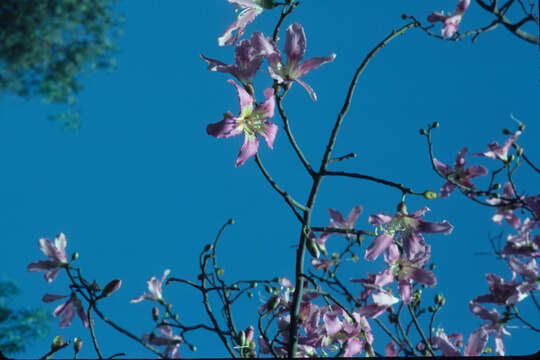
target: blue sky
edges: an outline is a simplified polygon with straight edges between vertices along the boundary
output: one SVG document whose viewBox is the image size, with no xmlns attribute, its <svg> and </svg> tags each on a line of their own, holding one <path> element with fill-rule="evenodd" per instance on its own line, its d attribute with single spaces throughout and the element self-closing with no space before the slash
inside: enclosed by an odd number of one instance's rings
<svg viewBox="0 0 540 360">
<path fill-rule="evenodd" d="M 87 279 L 104 283 L 116 278 L 124 280 L 122 288 L 99 307 L 122 326 L 139 335 L 152 331 L 151 303 L 129 304 L 129 300 L 146 291 L 146 280 L 170 267 L 172 276 L 195 280 L 198 273 L 198 253 L 229 217 L 237 222 L 226 230 L 218 254 L 227 280 L 268 279 L 278 276 L 294 277 L 295 248 L 300 228 L 286 205 L 264 180 L 252 159 L 240 168 L 233 167 L 242 138 L 216 139 L 205 134 L 206 125 L 221 120 L 224 111 L 238 112 L 238 101 L 226 74 L 208 72 L 199 54 L 231 63 L 233 47 L 218 48 L 216 39 L 234 19 L 233 7 L 224 0 L 200 2 L 170 1 L 152 2 L 121 1 L 116 9 L 126 17 L 123 36 L 119 39 L 116 71 L 88 76 L 78 100 L 83 126 L 79 132 L 63 131 L 46 117 L 62 108 L 6 96 L 0 102 L 0 162 L 3 168 L 0 190 L 0 232 L 5 248 L 1 277 L 18 281 L 23 290 L 14 305 L 38 307 L 44 293 L 68 294 L 65 273 L 48 285 L 40 274 L 26 272 L 27 263 L 45 258 L 36 245 L 40 237 L 52 238 L 61 231 L 68 236 L 68 254 L 80 252 L 78 263 Z M 356 152 L 359 157 L 334 165 L 333 169 L 359 172 L 406 184 L 419 191 L 439 189 L 443 181 L 431 170 L 424 138 L 417 134 L 419 129 L 436 120 L 442 125 L 434 134 L 436 158 L 451 165 L 458 150 L 467 145 L 471 153 L 486 151 L 489 141 L 504 141 L 501 128 L 516 129 L 510 113 L 528 126 L 519 140 L 529 158 L 539 161 L 538 49 L 500 28 L 480 36 L 474 45 L 469 40 L 453 43 L 430 38 L 419 30 L 412 30 L 391 42 L 372 61 L 358 83 L 351 108 L 338 137 L 334 155 Z M 390 5 L 384 2 L 304 1 L 285 22 L 279 44 L 282 49 L 285 27 L 294 22 L 301 22 L 307 35 L 307 58 L 337 53 L 335 61 L 307 74 L 304 80 L 316 90 L 319 100 L 314 103 L 300 86 L 294 85 L 283 102 L 297 140 L 310 162 L 317 168 L 352 75 L 364 56 L 382 39 L 405 22 L 399 18 L 403 12 L 424 19 L 432 10 L 454 10 L 455 1 L 410 1 Z M 477 205 L 455 192 L 450 198 L 431 201 L 410 196 L 406 201 L 410 211 L 429 205 L 432 211 L 425 218 L 432 221 L 448 220 L 454 227 L 452 235 L 427 235 L 439 285 L 427 293 L 426 302 L 437 292 L 446 296 L 446 306 L 434 324 L 450 333 L 461 332 L 466 336 L 482 324 L 468 309 L 469 300 L 488 291 L 484 273 L 493 272 L 509 280 L 512 276 L 506 265 L 492 256 L 480 256 L 473 253 L 491 251 L 488 236 L 511 230 L 507 225 L 499 226 L 489 220 L 494 210 Z M 401 193 L 377 184 L 347 179 L 325 179 L 319 194 L 312 224 L 327 226 L 329 206 L 347 214 L 354 205 L 361 204 L 365 210 L 357 222 L 357 229 L 372 230 L 366 219 L 371 213 L 393 213 Z M 306 201 L 311 184 L 280 128 L 273 151 L 261 144 L 260 156 L 275 180 L 299 201 Z M 199 294 L 179 285 L 171 285 L 163 291 L 185 324 L 207 323 Z M 148 351 L 96 319 L 96 331 L 104 354 L 126 352 L 128 357 L 151 357 Z M 53 335 L 78 336 L 85 341 L 81 357 L 93 357 L 90 338 L 78 319 L 67 329 L 58 329 L 58 319 L 52 320 L 50 339 L 35 344 L 22 356 L 33 357 L 45 355 Z M 188 339 L 200 349 L 195 354 L 182 347 L 181 356 L 220 357 L 228 355 L 215 335 L 194 331 Z M 538 336 L 524 328 L 509 328 L 512 338 L 505 338 L 509 354 L 526 354 L 537 350 Z M 267 293 L 260 289 L 251 300 L 242 301 L 236 309 L 236 322 L 241 329 L 257 322 L 256 310 Z M 381 258 L 373 263 L 351 263 L 344 267 L 343 278 L 359 278 L 385 269 Z M 538 174 L 523 166 L 514 177 L 517 184 L 526 194 L 538 194 Z M 270 34 L 280 13 L 267 10 L 247 28 L 246 37 L 254 30 Z M 460 27 L 465 31 L 492 20 L 472 3 Z M 273 82 L 262 72 L 254 81 L 257 97 Z M 376 331 L 374 348 L 381 353 L 389 338 Z M 342 250 L 344 241 L 335 236 L 326 244 L 330 252 Z M 483 164 L 495 170 L 494 160 L 468 157 L 468 164 Z M 533 308 L 529 299 L 519 305 L 523 315 Z M 362 290 L 359 284 L 349 285 L 354 294 Z M 69 357 L 73 353 L 64 350 L 58 357 Z M 485 187 L 486 178 L 475 182 Z M 55 304 L 43 305 L 52 310 Z"/>
</svg>

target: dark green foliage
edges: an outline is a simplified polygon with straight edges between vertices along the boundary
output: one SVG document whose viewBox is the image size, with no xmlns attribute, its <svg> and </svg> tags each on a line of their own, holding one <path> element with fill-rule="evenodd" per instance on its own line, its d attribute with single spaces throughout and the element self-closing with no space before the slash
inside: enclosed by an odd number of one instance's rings
<svg viewBox="0 0 540 360">
<path fill-rule="evenodd" d="M 115 49 L 111 36 L 121 19 L 113 13 L 112 7 L 116 0 L 0 0 L 0 94 L 7 93 L 25 97 L 39 97 L 48 102 L 74 104 L 75 94 L 81 90 L 80 74 L 114 66 L 114 61 L 111 56 Z"/>
<path fill-rule="evenodd" d="M 16 284 L 9 281 L 0 281 L 0 352 L 6 354 L 13 354 L 23 351 L 28 344 L 33 340 L 45 337 L 49 330 L 48 324 L 51 316 L 42 309 L 12 309 L 9 305 L 9 299 L 16 295 L 20 292 Z"/>
</svg>

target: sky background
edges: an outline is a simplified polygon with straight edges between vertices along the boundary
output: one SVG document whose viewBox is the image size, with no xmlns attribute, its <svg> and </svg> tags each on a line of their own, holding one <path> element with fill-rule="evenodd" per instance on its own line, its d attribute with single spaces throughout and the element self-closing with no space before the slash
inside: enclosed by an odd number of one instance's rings
<svg viewBox="0 0 540 360">
<path fill-rule="evenodd" d="M 233 61 L 233 47 L 218 47 L 216 39 L 234 19 L 234 7 L 223 0 L 191 1 L 120 1 L 116 10 L 125 16 L 124 35 L 118 39 L 117 69 L 110 73 L 97 73 L 83 79 L 84 89 L 78 98 L 83 126 L 78 132 L 66 131 L 46 118 L 63 108 L 7 96 L 0 100 L 0 232 L 4 246 L 1 280 L 16 280 L 23 290 L 12 305 L 54 309 L 57 304 L 42 304 L 43 293 L 69 294 L 65 273 L 48 285 L 41 274 L 26 271 L 28 263 L 45 258 L 37 246 L 39 237 L 53 238 L 58 232 L 66 233 L 68 257 L 76 250 L 81 255 L 77 263 L 87 280 L 97 280 L 102 286 L 112 279 L 123 279 L 123 288 L 99 305 L 104 314 L 138 336 L 152 331 L 151 302 L 129 304 L 129 300 L 147 291 L 146 280 L 170 267 L 172 276 L 196 280 L 199 253 L 230 217 L 237 223 L 225 230 L 217 256 L 227 281 L 243 279 L 270 279 L 277 276 L 294 277 L 295 248 L 300 228 L 287 206 L 263 178 L 252 159 L 239 169 L 233 166 L 243 138 L 217 139 L 206 135 L 206 126 L 222 119 L 223 112 L 239 110 L 236 94 L 226 74 L 209 72 L 199 53 L 229 63 Z M 417 130 L 436 120 L 442 125 L 433 134 L 436 158 L 451 165 L 458 150 L 467 145 L 471 153 L 486 151 L 489 141 L 504 141 L 501 128 L 516 129 L 510 113 L 528 126 L 518 141 L 530 158 L 540 163 L 538 140 L 540 126 L 538 48 L 513 36 L 503 28 L 481 35 L 473 45 L 469 39 L 457 43 L 441 41 L 415 29 L 394 40 L 373 59 L 359 81 L 351 107 L 339 134 L 334 156 L 355 152 L 359 157 L 333 165 L 332 169 L 359 172 L 406 184 L 418 191 L 438 190 L 443 182 L 431 169 L 425 141 Z M 431 11 L 454 11 L 456 1 L 430 1 L 379 2 L 304 0 L 282 26 L 279 48 L 283 49 L 285 27 L 294 22 L 302 23 L 307 37 L 306 58 L 336 53 L 336 59 L 302 78 L 317 92 L 319 100 L 315 102 L 295 83 L 283 102 L 297 140 L 313 167 L 318 168 L 331 129 L 344 100 L 349 81 L 366 54 L 388 34 L 405 23 L 400 17 L 403 12 L 424 20 Z M 498 226 L 489 219 L 495 210 L 474 203 L 455 192 L 450 198 L 431 201 L 415 197 L 406 198 L 410 212 L 427 205 L 433 210 L 424 217 L 431 221 L 448 220 L 454 227 L 453 234 L 425 236 L 431 247 L 438 287 L 425 293 L 428 304 L 436 293 L 444 294 L 447 303 L 434 324 L 449 333 L 460 332 L 466 337 L 483 323 L 467 309 L 470 299 L 489 292 L 484 273 L 493 272 L 509 280 L 512 276 L 505 263 L 490 255 L 474 255 L 492 250 L 487 237 L 511 230 L 508 225 Z M 357 229 L 373 230 L 367 221 L 369 215 L 382 212 L 393 214 L 401 193 L 378 184 L 348 179 L 326 178 L 321 186 L 312 225 L 325 226 L 329 221 L 327 210 L 330 206 L 347 214 L 354 205 L 363 205 L 364 211 L 357 221 Z M 288 143 L 278 116 L 272 120 L 280 126 L 272 152 L 262 143 L 259 151 L 263 162 L 276 181 L 298 201 L 306 201 L 312 183 Z M 208 323 L 199 294 L 177 283 L 166 288 L 163 293 L 185 324 Z M 96 319 L 96 331 L 104 356 L 126 351 L 128 357 L 153 357 L 146 349 Z M 95 357 L 88 334 L 77 317 L 69 328 L 58 329 L 58 319 L 52 319 L 50 337 L 32 345 L 20 356 L 33 358 L 47 353 L 53 336 L 81 337 L 85 343 L 80 357 Z M 195 353 L 182 346 L 182 357 L 222 357 L 228 355 L 215 335 L 203 331 L 189 333 L 188 339 L 200 349 Z M 537 352 L 540 338 L 530 330 L 509 327 L 512 337 L 505 338 L 509 355 Z M 257 323 L 256 309 L 268 295 L 259 287 L 251 300 L 242 301 L 234 309 L 238 328 Z M 382 258 L 372 263 L 348 261 L 341 271 L 343 279 L 365 277 L 367 272 L 379 272 L 385 268 Z M 527 194 L 538 194 L 538 176 L 525 165 L 514 175 L 517 186 Z M 270 35 L 279 16 L 278 10 L 264 12 L 247 28 L 245 37 L 258 30 Z M 461 24 L 462 31 L 484 25 L 493 20 L 473 2 Z M 273 82 L 262 72 L 254 81 L 257 97 Z M 326 244 L 330 253 L 341 250 L 346 243 L 337 235 Z M 375 329 L 375 349 L 381 353 L 389 339 Z M 467 157 L 468 164 L 482 164 L 493 170 L 498 164 L 493 160 Z M 520 304 L 521 313 L 526 315 L 532 303 L 528 298 Z M 363 287 L 352 282 L 349 287 L 356 295 Z M 57 354 L 61 358 L 73 356 L 71 348 Z M 475 182 L 485 188 L 486 177 Z M 535 312 L 527 319 L 538 320 Z M 358 253 L 362 259 L 366 244 Z"/>
</svg>

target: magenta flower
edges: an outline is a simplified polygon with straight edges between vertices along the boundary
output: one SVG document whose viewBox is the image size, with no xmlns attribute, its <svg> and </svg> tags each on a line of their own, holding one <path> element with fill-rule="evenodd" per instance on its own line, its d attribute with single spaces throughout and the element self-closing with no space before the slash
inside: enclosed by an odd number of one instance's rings
<svg viewBox="0 0 540 360">
<path fill-rule="evenodd" d="M 411 259 L 426 251 L 426 245 L 421 233 L 439 233 L 450 234 L 454 228 L 446 220 L 439 223 L 430 222 L 420 219 L 430 209 L 425 207 L 413 213 L 407 214 L 398 211 L 394 217 L 383 213 L 372 215 L 368 218 L 368 222 L 379 227 L 382 231 L 365 251 L 365 260 L 375 260 L 379 255 L 388 250 L 389 246 L 395 241 L 395 237 L 399 235 L 407 257 Z"/>
<path fill-rule="evenodd" d="M 166 269 L 163 274 L 161 281 L 155 277 L 150 278 L 147 282 L 150 294 L 145 293 L 138 297 L 131 300 L 130 303 L 136 303 L 140 302 L 145 299 L 162 303 L 164 302 L 162 295 L 162 284 L 170 272 L 170 270 Z"/>
<path fill-rule="evenodd" d="M 266 56 L 270 65 L 269 68 L 270 75 L 281 84 L 289 84 L 294 81 L 298 82 L 309 94 L 311 98 L 315 101 L 317 100 L 316 94 L 310 86 L 298 78 L 307 74 L 310 70 L 315 69 L 324 64 L 333 61 L 336 55 L 334 54 L 324 57 L 317 57 L 309 59 L 300 64 L 305 54 L 306 46 L 306 37 L 302 25 L 298 23 L 294 23 L 287 28 L 285 46 L 284 50 L 286 55 L 286 66 L 282 61 L 282 56 L 275 43 L 268 38 L 259 39 L 264 42 L 260 44 L 260 49 L 266 49 Z"/>
<path fill-rule="evenodd" d="M 509 160 L 508 153 L 512 144 L 514 143 L 521 134 L 521 131 L 518 131 L 508 138 L 502 146 L 499 145 L 497 141 L 491 142 L 493 143 L 488 144 L 489 151 L 483 153 L 479 153 L 471 154 L 474 156 L 481 156 L 490 158 L 494 159 L 498 159 L 504 162 L 506 162 Z"/>
<path fill-rule="evenodd" d="M 81 301 L 72 293 L 68 300 L 56 307 L 53 312 L 53 316 L 56 317 L 61 316 L 59 327 L 64 328 L 71 324 L 75 316 L 75 311 L 87 329 L 89 327 L 89 323 L 87 315 L 83 309 Z M 68 296 L 52 294 L 45 294 L 42 299 L 43 302 L 52 302 Z"/>
<path fill-rule="evenodd" d="M 502 335 L 510 336 L 510 334 L 504 327 L 504 322 L 501 320 L 500 315 L 496 309 L 493 309 L 489 311 L 485 308 L 479 305 L 472 300 L 469 304 L 470 310 L 477 316 L 485 320 L 488 320 L 489 322 L 481 326 L 489 335 L 494 334 L 494 336 L 496 347 L 496 354 L 500 356 L 505 356 L 505 350 Z"/>
<path fill-rule="evenodd" d="M 208 70 L 217 72 L 228 73 L 235 77 L 245 86 L 251 86 L 253 78 L 262 63 L 263 53 L 255 46 L 261 43 L 260 37 L 264 38 L 263 34 L 259 32 L 254 32 L 250 40 L 246 39 L 240 41 L 235 48 L 235 64 L 228 65 L 220 61 L 208 58 L 201 54 L 201 56 L 208 64 Z"/>
<path fill-rule="evenodd" d="M 390 269 L 386 269 L 380 273 L 376 274 L 368 273 L 367 278 L 355 279 L 350 279 L 351 282 L 356 282 L 361 283 L 364 289 L 358 296 L 360 301 L 365 301 L 373 291 L 384 291 L 383 287 L 390 284 L 394 281 L 394 276 Z"/>
<path fill-rule="evenodd" d="M 540 257 L 540 235 L 535 236 L 534 240 L 531 240 L 531 235 L 530 233 L 537 223 L 529 218 L 526 218 L 516 229 L 518 233 L 517 235 L 508 234 L 507 241 L 502 253 L 503 254 L 509 255 L 513 254 L 528 257 Z"/>
<path fill-rule="evenodd" d="M 65 235 L 61 233 L 55 237 L 55 242 L 54 244 L 49 240 L 45 238 L 41 238 L 38 243 L 38 245 L 41 250 L 50 260 L 41 260 L 29 264 L 27 268 L 29 272 L 45 272 L 44 277 L 47 282 L 52 282 L 57 276 L 61 268 L 67 264 L 67 259 L 65 250 L 67 243 Z"/>
<path fill-rule="evenodd" d="M 442 14 L 444 13 L 434 12 L 427 16 L 428 21 L 433 23 L 436 22 L 443 22 L 444 25 L 441 31 L 441 35 L 446 38 L 452 37 L 457 31 L 460 23 L 465 12 L 470 4 L 470 0 L 459 0 L 454 14 L 453 16 L 447 15 Z"/>
<path fill-rule="evenodd" d="M 370 318 L 376 318 L 384 312 L 394 304 L 400 300 L 389 293 L 385 291 L 380 291 L 372 295 L 373 303 L 363 306 L 358 310 L 358 314 Z"/>
<path fill-rule="evenodd" d="M 168 358 L 179 358 L 179 352 L 178 348 L 183 342 L 183 338 L 177 335 L 173 335 L 172 328 L 168 325 L 161 325 L 157 327 L 159 331 L 163 336 L 153 334 L 155 333 L 147 334 L 143 334 L 142 338 L 145 343 L 154 345 L 159 346 L 167 346 L 164 352 Z"/>
<path fill-rule="evenodd" d="M 275 139 L 278 128 L 276 125 L 268 121 L 274 114 L 275 101 L 273 96 L 274 92 L 273 88 L 267 88 L 264 92 L 266 98 L 265 102 L 256 106 L 253 97 L 246 92 L 245 90 L 232 80 L 228 80 L 237 90 L 240 106 L 240 113 L 236 118 L 229 112 L 224 114 L 224 120 L 207 126 L 207 133 L 217 138 L 226 138 L 239 135 L 244 132 L 244 143 L 241 148 L 235 164 L 235 166 L 241 166 L 248 159 L 258 153 L 259 141 L 256 135 L 258 134 L 264 138 L 269 148 L 273 150 L 273 143 Z"/>
<path fill-rule="evenodd" d="M 519 202 L 501 199 L 499 198 L 489 198 L 485 201 L 493 206 L 497 206 L 497 210 L 491 219 L 497 224 L 501 225 L 503 218 L 512 226 L 517 229 L 520 224 L 520 219 L 513 212 L 514 209 L 522 207 L 522 204 Z M 503 197 L 509 199 L 513 199 L 515 195 L 512 186 L 509 182 L 506 182 L 503 187 Z"/>
<path fill-rule="evenodd" d="M 384 261 L 389 265 L 392 276 L 398 280 L 398 290 L 400 297 L 406 305 L 410 303 L 412 299 L 412 280 L 427 286 L 435 286 L 437 282 L 435 275 L 431 271 L 421 268 L 428 262 L 430 255 L 430 246 L 426 245 L 426 251 L 418 254 L 416 258 L 412 261 L 406 257 L 400 255 L 397 245 L 391 244 L 388 250 L 388 256 Z"/>
<path fill-rule="evenodd" d="M 440 162 L 436 159 L 434 159 L 434 163 L 437 170 L 445 176 L 449 180 L 451 180 L 469 188 L 474 189 L 474 185 L 470 180 L 480 176 L 484 176 L 489 172 L 484 166 L 478 165 L 472 166 L 465 169 L 465 155 L 467 151 L 467 147 L 465 147 L 458 152 L 453 169 L 449 166 Z M 448 197 L 455 189 L 457 186 L 448 180 L 440 189 L 440 193 L 442 198 Z M 475 196 L 471 192 L 470 196 Z"/>
<path fill-rule="evenodd" d="M 353 230 L 358 217 L 362 212 L 362 206 L 358 205 L 352 209 L 348 215 L 347 219 L 337 210 L 330 208 L 328 210 L 330 217 L 330 223 L 329 227 L 338 229 Z M 316 241 L 319 248 L 324 254 L 327 254 L 327 250 L 325 245 L 330 235 L 336 234 L 330 231 L 328 232 L 323 232 L 319 238 Z M 340 234 L 348 238 L 349 238 L 350 234 Z"/>
<path fill-rule="evenodd" d="M 473 301 L 477 303 L 492 303 L 498 305 L 511 305 L 521 301 L 526 298 L 531 290 L 530 284 L 527 282 L 523 283 L 514 281 L 510 282 L 493 273 L 486 274 L 486 279 L 489 285 L 489 294 L 478 296 Z"/>
<path fill-rule="evenodd" d="M 237 17 L 237 18 L 225 31 L 218 39 L 219 46 L 230 45 L 234 45 L 237 40 L 243 35 L 246 26 L 250 23 L 265 9 L 273 9 L 276 5 L 273 0 L 228 0 L 229 2 L 238 6 L 243 9 Z M 236 34 L 232 33 L 237 30 Z"/>
</svg>

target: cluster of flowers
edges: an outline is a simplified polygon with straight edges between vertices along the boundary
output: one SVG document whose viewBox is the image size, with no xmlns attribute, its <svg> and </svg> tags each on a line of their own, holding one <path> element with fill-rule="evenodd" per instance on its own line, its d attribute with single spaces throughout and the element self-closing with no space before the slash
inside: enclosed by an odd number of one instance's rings
<svg viewBox="0 0 540 360">
<path fill-rule="evenodd" d="M 320 306 L 310 302 L 321 296 L 316 292 L 312 292 L 307 288 L 300 305 L 299 322 L 299 336 L 297 357 L 319 357 L 318 348 L 325 353 L 324 349 L 332 351 L 337 351 L 337 344 L 345 345 L 343 356 L 350 357 L 361 353 L 365 350 L 366 355 L 374 356 L 374 352 L 372 347 L 373 337 L 371 333 L 371 328 L 365 316 L 357 312 L 349 313 L 337 304 L 326 306 Z M 265 316 L 271 313 L 278 317 L 277 324 L 280 337 L 275 343 L 260 335 L 258 341 L 261 354 L 274 354 L 278 356 L 286 356 L 289 341 L 290 311 L 292 307 L 292 301 L 291 294 L 295 291 L 292 283 L 286 278 L 281 278 L 280 283 L 282 290 L 281 294 L 270 296 L 266 302 L 259 308 L 259 315 Z"/>
<path fill-rule="evenodd" d="M 316 101 L 316 95 L 313 89 L 299 78 L 325 63 L 333 61 L 335 54 L 329 56 L 312 58 L 301 63 L 304 57 L 306 48 L 306 38 L 302 25 L 295 23 L 287 27 L 285 47 L 286 62 L 283 62 L 281 53 L 273 40 L 258 32 L 253 33 L 250 39 L 244 39 L 238 42 L 235 48 L 235 64 L 228 65 L 220 61 L 201 55 L 208 64 L 208 69 L 212 71 L 228 73 L 235 77 L 243 86 L 238 85 L 234 80 L 228 80 L 236 89 L 240 105 L 240 112 L 238 116 L 234 116 L 230 111 L 224 114 L 223 120 L 207 126 L 207 133 L 217 138 L 226 138 L 244 134 L 244 142 L 237 157 L 235 165 L 239 167 L 258 152 L 259 140 L 256 135 L 260 135 L 272 150 L 278 127 L 267 119 L 273 118 L 275 103 L 274 95 L 278 87 L 264 89 L 265 101 L 258 104 L 255 100 L 255 92 L 253 86 L 253 79 L 265 58 L 268 62 L 268 71 L 272 79 L 280 86 L 287 88 L 296 82 L 306 89 L 312 99 Z M 219 45 L 234 45 L 243 33 L 246 26 L 264 9 L 269 9 L 276 6 L 275 1 L 261 0 L 228 0 L 244 9 L 239 15 L 237 20 L 232 24 L 218 40 Z M 236 29 L 237 33 L 232 35 Z"/>
<path fill-rule="evenodd" d="M 496 308 L 489 310 L 478 304 L 487 303 L 502 306 L 511 306 L 525 299 L 532 292 L 540 289 L 540 282 L 538 266 L 535 259 L 540 256 L 540 234 L 533 237 L 531 233 L 534 228 L 540 228 L 540 195 L 524 197 L 516 195 L 512 182 L 506 182 L 503 187 L 502 196 L 488 198 L 485 202 L 496 207 L 496 211 L 492 218 L 494 222 L 501 225 L 504 219 L 518 234 L 508 234 L 504 248 L 497 254 L 505 259 L 508 266 L 512 273 L 512 280 L 508 281 L 493 273 L 486 274 L 486 279 L 489 285 L 489 294 L 479 296 L 470 301 L 469 308 L 474 314 L 487 322 L 472 333 L 468 344 L 464 351 L 465 355 L 475 355 L 480 354 L 486 345 L 490 335 L 494 335 L 496 351 L 497 355 L 505 355 L 505 350 L 502 335 L 510 335 L 503 325 L 511 319 L 505 312 L 501 315 Z M 456 187 L 456 183 L 465 187 L 462 191 L 473 198 L 475 194 L 468 189 L 476 189 L 469 179 L 488 174 L 487 168 L 481 166 L 471 166 L 465 170 L 465 154 L 468 148 L 464 148 L 457 154 L 454 169 L 440 162 L 435 159 L 435 167 L 449 180 L 441 187 L 441 197 L 447 197 Z M 520 135 L 522 127 L 520 129 L 511 135 L 501 146 L 495 141 L 488 145 L 488 152 L 472 154 L 501 161 L 508 167 L 515 155 L 509 155 L 509 151 Z M 434 340 L 444 355 L 452 356 L 460 354 L 456 346 L 461 340 L 461 335 L 450 337 L 440 330 Z M 513 210 L 527 207 L 532 217 L 526 217 L 522 222 Z M 521 281 L 516 280 L 517 275 L 521 276 Z"/>
<path fill-rule="evenodd" d="M 428 21 L 434 23 L 438 22 L 442 22 L 444 25 L 441 31 L 441 35 L 446 38 L 452 37 L 457 31 L 464 14 L 470 4 L 470 0 L 459 0 L 457 5 L 453 16 L 449 14 L 444 14 L 444 12 L 434 12 L 427 16 Z"/>
</svg>

